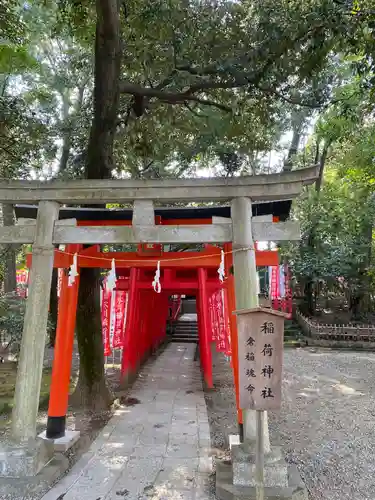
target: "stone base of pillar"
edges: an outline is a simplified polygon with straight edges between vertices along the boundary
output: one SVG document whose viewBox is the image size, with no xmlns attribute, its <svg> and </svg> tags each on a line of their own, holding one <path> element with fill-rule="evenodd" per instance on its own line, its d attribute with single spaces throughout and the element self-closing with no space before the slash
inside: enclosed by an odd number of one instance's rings
<svg viewBox="0 0 375 500">
<path fill-rule="evenodd" d="M 218 462 L 216 466 L 216 496 L 217 500 L 256 500 L 256 490 L 255 486 L 251 486 L 237 485 L 233 483 L 233 466 L 231 462 Z M 295 465 L 288 464 L 287 469 L 287 486 L 282 487 L 278 486 L 266 486 L 264 490 L 266 500 L 308 500 L 308 493 L 302 481 Z"/>
<path fill-rule="evenodd" d="M 53 445 L 54 452 L 59 452 L 64 453 L 69 449 L 76 444 L 79 439 L 80 435 L 79 431 L 66 430 L 65 435 L 59 438 L 55 439 L 48 439 L 46 435 L 46 431 L 43 431 L 38 437 L 41 439 L 51 442 Z"/>
<path fill-rule="evenodd" d="M 0 499 L 11 499 L 42 498 L 46 491 L 64 475 L 70 466 L 68 457 L 58 452 L 39 473 L 33 476 L 5 477 L 0 477 Z"/>
<path fill-rule="evenodd" d="M 233 484 L 245 486 L 255 486 L 256 468 L 256 457 L 254 451 L 244 444 L 233 445 L 231 450 L 232 458 Z M 264 483 L 266 487 L 288 487 L 288 477 L 287 464 L 283 458 L 279 447 L 273 447 L 271 452 L 265 454 Z"/>
<path fill-rule="evenodd" d="M 36 475 L 50 462 L 54 455 L 54 447 L 52 441 L 37 438 L 33 440 L 31 439 L 26 443 L 18 444 L 10 443 L 0 446 L 0 477 L 16 478 Z"/>
</svg>

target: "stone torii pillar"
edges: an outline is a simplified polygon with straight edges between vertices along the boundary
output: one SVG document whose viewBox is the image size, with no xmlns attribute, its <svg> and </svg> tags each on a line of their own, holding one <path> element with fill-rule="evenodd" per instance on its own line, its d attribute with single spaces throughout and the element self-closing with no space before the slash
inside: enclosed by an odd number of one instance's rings
<svg viewBox="0 0 375 500">
<path fill-rule="evenodd" d="M 39 205 L 35 231 L 35 238 L 32 249 L 33 263 L 30 274 L 29 289 L 29 295 L 26 306 L 20 356 L 18 366 L 16 387 L 12 420 L 12 437 L 21 442 L 36 438 L 36 423 L 38 410 L 45 346 L 50 294 L 54 257 L 53 233 L 55 221 L 59 218 L 59 206 L 58 202 L 41 201 Z"/>
<path fill-rule="evenodd" d="M 255 246 L 252 231 L 252 204 L 250 199 L 245 197 L 241 197 L 232 199 L 231 208 L 231 213 L 233 236 L 233 253 L 236 306 L 236 310 L 257 308 L 259 304 L 257 289 L 257 278 L 255 254 Z M 256 440 L 256 411 L 252 410 L 243 410 L 244 442 L 250 444 L 254 444 Z M 264 411 L 264 451 L 268 452 L 270 448 L 267 413 Z"/>
</svg>

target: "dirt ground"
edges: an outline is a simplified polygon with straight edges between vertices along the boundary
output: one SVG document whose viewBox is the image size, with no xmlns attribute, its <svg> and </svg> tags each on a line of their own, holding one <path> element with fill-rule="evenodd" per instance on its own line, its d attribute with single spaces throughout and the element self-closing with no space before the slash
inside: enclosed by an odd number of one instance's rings
<svg viewBox="0 0 375 500">
<path fill-rule="evenodd" d="M 283 448 L 287 461 L 296 463 L 308 489 L 312 500 L 375 500 L 375 435 L 374 431 L 375 411 L 375 354 L 306 348 L 302 349 L 286 349 L 285 354 L 282 411 L 269 413 L 271 444 L 280 444 Z M 214 452 L 217 457 L 226 457 L 228 446 L 228 435 L 237 432 L 233 383 L 229 364 L 222 355 L 214 355 L 214 378 L 216 391 L 206 393 Z"/>
</svg>

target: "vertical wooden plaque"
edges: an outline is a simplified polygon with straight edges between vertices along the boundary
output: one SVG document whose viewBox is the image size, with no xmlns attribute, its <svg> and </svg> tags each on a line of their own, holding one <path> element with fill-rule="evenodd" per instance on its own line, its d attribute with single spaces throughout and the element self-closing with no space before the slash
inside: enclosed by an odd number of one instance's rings
<svg viewBox="0 0 375 500">
<path fill-rule="evenodd" d="M 281 405 L 281 395 L 284 325 L 285 313 L 259 307 L 253 309 L 236 311 L 238 327 L 239 384 L 239 401 L 241 409 L 264 410 L 272 410 L 279 409 Z"/>
</svg>

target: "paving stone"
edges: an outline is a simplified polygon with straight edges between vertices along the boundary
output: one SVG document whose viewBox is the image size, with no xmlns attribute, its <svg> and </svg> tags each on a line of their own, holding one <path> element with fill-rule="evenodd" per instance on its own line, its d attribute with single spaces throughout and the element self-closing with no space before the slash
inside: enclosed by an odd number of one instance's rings
<svg viewBox="0 0 375 500">
<path fill-rule="evenodd" d="M 82 472 L 64 496 L 64 500 L 92 500 L 93 494 L 95 494 L 95 498 L 102 498 L 109 493 L 119 477 L 122 469 L 125 467 L 129 457 L 113 456 L 110 458 L 95 458 Z"/>
<path fill-rule="evenodd" d="M 137 446 L 141 446 L 143 445 L 147 447 L 157 445 L 165 444 L 166 446 L 169 441 L 170 435 L 169 430 L 162 432 L 164 428 L 155 428 L 153 425 L 152 429 L 153 433 L 147 432 L 143 433 L 138 436 L 137 442 Z"/>
<path fill-rule="evenodd" d="M 198 448 L 196 445 L 186 444 L 181 444 L 177 445 L 172 445 L 168 447 L 167 452 L 167 456 L 173 458 L 173 457 L 180 458 L 192 458 L 197 457 L 198 453 Z"/>
<path fill-rule="evenodd" d="M 137 457 L 141 458 L 150 456 L 159 457 L 164 457 L 166 453 L 167 449 L 167 443 L 163 444 L 159 444 L 147 446 L 144 445 L 140 445 L 140 444 L 135 447 L 131 456 L 133 457 Z"/>
<path fill-rule="evenodd" d="M 178 490 L 193 489 L 196 485 L 197 470 L 194 467 L 184 466 L 171 467 L 167 468 L 164 465 L 157 478 L 155 482 L 155 486 L 166 486 L 171 489 Z"/>
<path fill-rule="evenodd" d="M 64 500 L 116 500 L 196 500 L 211 499 L 209 489 L 209 476 L 212 471 L 212 458 L 208 456 L 210 449 L 210 434 L 203 390 L 200 375 L 199 364 L 193 360 L 195 345 L 171 344 L 158 359 L 152 361 L 145 366 L 129 394 L 140 401 L 136 406 L 119 409 L 94 442 L 89 450 L 63 480 L 40 500 L 55 500 L 63 495 Z"/>
</svg>

